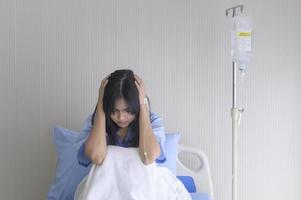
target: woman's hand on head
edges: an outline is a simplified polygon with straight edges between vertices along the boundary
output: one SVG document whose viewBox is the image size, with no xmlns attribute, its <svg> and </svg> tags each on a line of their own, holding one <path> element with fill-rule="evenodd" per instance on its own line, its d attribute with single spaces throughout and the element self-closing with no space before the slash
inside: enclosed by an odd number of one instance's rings
<svg viewBox="0 0 301 200">
<path fill-rule="evenodd" d="M 140 105 L 144 104 L 144 100 L 146 97 L 146 91 L 145 86 L 143 81 L 139 76 L 135 74 L 134 76 L 135 78 L 135 84 L 138 90 L 139 94 L 139 99 Z"/>
<path fill-rule="evenodd" d="M 100 88 L 99 89 L 99 93 L 98 102 L 101 102 L 102 104 L 104 94 L 104 90 L 108 82 L 108 80 L 110 76 L 110 74 L 106 76 L 101 82 Z"/>
</svg>

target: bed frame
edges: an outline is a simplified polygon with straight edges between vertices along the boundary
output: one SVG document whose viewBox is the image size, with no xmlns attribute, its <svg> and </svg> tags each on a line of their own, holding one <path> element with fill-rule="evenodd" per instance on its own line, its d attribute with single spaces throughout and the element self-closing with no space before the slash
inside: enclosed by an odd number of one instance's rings
<svg viewBox="0 0 301 200">
<path fill-rule="evenodd" d="M 205 192 L 209 195 L 211 199 L 214 199 L 212 182 L 211 173 L 209 165 L 208 159 L 205 153 L 200 150 L 195 148 L 189 147 L 183 145 L 179 145 L 178 149 L 177 164 L 177 170 L 176 172 L 177 176 L 189 176 L 193 177 L 196 187 L 197 192 Z M 199 160 L 200 166 L 196 169 L 191 169 L 186 166 L 181 161 L 179 158 L 179 153 L 181 153 L 182 152 L 190 153 L 192 154 Z"/>
</svg>

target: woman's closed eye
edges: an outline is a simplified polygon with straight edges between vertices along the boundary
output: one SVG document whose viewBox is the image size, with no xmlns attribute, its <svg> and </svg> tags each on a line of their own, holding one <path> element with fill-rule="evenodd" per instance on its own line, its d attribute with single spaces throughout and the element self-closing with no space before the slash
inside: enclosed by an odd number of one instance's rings
<svg viewBox="0 0 301 200">
<path fill-rule="evenodd" d="M 116 114 L 119 113 L 117 114 L 122 113 L 133 114 L 133 112 L 129 111 L 131 110 L 127 108 L 127 109 L 122 110 L 114 109 L 112 112 L 112 114 Z"/>
</svg>

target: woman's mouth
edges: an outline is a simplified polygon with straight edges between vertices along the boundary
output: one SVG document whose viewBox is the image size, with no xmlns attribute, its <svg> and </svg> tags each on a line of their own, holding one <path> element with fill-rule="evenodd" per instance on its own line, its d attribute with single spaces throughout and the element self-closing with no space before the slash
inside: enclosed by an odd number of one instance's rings
<svg viewBox="0 0 301 200">
<path fill-rule="evenodd" d="M 125 122 L 118 122 L 118 125 L 121 126 L 125 126 L 129 123 Z"/>
</svg>

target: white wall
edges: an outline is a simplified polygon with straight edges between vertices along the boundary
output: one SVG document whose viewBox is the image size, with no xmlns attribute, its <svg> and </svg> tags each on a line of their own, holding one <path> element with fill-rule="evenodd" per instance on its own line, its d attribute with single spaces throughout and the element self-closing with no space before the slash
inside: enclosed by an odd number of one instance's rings
<svg viewBox="0 0 301 200">
<path fill-rule="evenodd" d="M 229 20 L 225 15 L 225 8 L 244 3 L 247 13 L 254 18 L 253 61 L 248 70 L 245 81 L 238 89 L 239 105 L 245 108 L 240 129 L 239 152 L 238 198 L 246 200 L 282 199 L 301 200 L 301 146 L 301 105 L 300 34 L 301 2 L 297 0 L 238 1 L 160 0 L 145 1 L 141 0 L 84 1 L 64 0 L 40 1 L 36 0 L 0 0 L 0 63 L 1 67 L 0 80 L 0 135 L 0 198 L 8 200 L 25 199 L 23 200 L 44 199 L 51 181 L 55 165 L 55 152 L 51 135 L 52 125 L 59 124 L 73 130 L 79 130 L 84 119 L 94 108 L 100 81 L 108 73 L 118 68 L 129 67 L 138 73 L 145 81 L 153 110 L 164 117 L 167 131 L 179 131 L 183 134 L 181 143 L 203 149 L 208 155 L 212 170 L 216 200 L 229 200 L 231 196 L 231 122 L 230 118 L 231 100 L 231 62 L 229 54 Z"/>
</svg>

